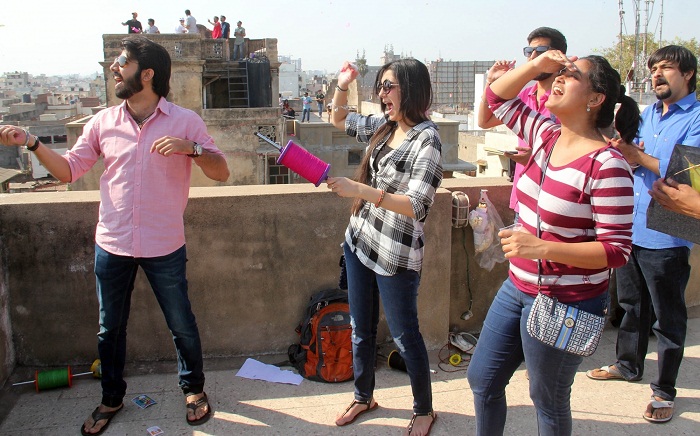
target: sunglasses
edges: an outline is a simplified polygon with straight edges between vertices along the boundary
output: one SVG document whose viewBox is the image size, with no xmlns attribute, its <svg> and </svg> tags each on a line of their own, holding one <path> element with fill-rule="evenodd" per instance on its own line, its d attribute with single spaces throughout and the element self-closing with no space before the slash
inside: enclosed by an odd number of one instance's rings
<svg viewBox="0 0 700 436">
<path fill-rule="evenodd" d="M 523 48 L 523 53 L 525 57 L 530 57 L 534 51 L 538 54 L 537 55 L 541 54 L 551 49 L 551 47 L 549 46 L 542 46 L 532 47 L 528 46 Z"/>
<path fill-rule="evenodd" d="M 376 85 L 376 94 L 379 95 L 383 90 L 385 94 L 389 94 L 392 88 L 395 87 L 399 87 L 399 83 L 393 83 L 389 80 L 388 79 L 383 81 L 383 82 Z"/>
<path fill-rule="evenodd" d="M 122 68 L 124 68 L 128 62 L 128 60 L 126 56 L 125 55 L 121 55 L 116 58 L 115 58 L 114 62 L 119 64 L 118 65 Z"/>
</svg>

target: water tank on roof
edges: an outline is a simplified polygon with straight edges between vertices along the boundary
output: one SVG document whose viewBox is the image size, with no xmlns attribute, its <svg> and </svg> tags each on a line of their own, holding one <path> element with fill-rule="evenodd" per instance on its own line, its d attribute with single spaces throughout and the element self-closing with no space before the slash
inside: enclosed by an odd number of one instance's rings
<svg viewBox="0 0 700 436">
<path fill-rule="evenodd" d="M 23 94 L 22 97 L 22 102 L 25 103 L 32 103 L 31 94 Z"/>
</svg>

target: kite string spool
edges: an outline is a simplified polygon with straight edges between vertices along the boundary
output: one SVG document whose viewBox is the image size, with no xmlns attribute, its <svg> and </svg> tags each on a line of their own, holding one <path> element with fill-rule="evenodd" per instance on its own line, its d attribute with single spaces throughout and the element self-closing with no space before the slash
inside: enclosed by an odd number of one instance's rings
<svg viewBox="0 0 700 436">
<path fill-rule="evenodd" d="M 277 163 L 287 167 L 318 187 L 326 178 L 330 169 L 330 165 L 315 156 L 290 140 L 278 158 Z"/>
<path fill-rule="evenodd" d="M 43 371 L 36 371 L 35 376 L 35 387 L 37 392 L 43 390 L 66 386 L 71 387 L 72 385 L 72 376 L 70 366 L 69 367 Z"/>
</svg>

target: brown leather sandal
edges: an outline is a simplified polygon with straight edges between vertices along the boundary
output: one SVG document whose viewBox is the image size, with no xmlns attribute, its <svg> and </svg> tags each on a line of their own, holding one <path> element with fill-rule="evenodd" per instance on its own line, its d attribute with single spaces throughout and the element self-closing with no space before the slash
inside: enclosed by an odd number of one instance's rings
<svg viewBox="0 0 700 436">
<path fill-rule="evenodd" d="M 429 411 L 431 412 L 418 414 L 419 413 L 414 413 L 407 428 L 408 430 L 408 434 L 411 435 L 415 421 L 418 416 L 428 416 L 432 417 L 432 420 L 425 434 L 425 436 L 429 436 L 430 433 L 433 425 L 437 419 L 437 413 L 433 411 Z"/>
<path fill-rule="evenodd" d="M 361 415 L 365 413 L 376 409 L 379 405 L 375 402 L 373 406 L 372 405 L 373 397 L 368 400 L 364 401 L 352 400 L 354 401 L 350 404 L 339 418 L 335 422 L 337 426 L 344 426 L 352 423 Z M 363 405 L 366 407 L 364 410 L 360 410 L 351 420 L 341 424 L 338 423 L 338 420 L 339 419 L 347 415 L 350 410 L 357 405 Z"/>
</svg>

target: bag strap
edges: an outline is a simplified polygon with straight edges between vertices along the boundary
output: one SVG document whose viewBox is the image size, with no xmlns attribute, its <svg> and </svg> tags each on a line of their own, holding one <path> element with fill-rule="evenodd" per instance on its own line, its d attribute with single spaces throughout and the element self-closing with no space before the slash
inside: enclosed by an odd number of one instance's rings
<svg viewBox="0 0 700 436">
<path fill-rule="evenodd" d="M 541 220 L 539 208 L 540 201 L 539 194 L 541 194 L 544 181 L 546 176 L 546 171 L 554 148 L 554 144 L 546 156 L 546 158 L 542 170 L 542 174 L 540 184 L 540 190 L 538 195 L 537 208 L 536 212 L 537 214 L 537 225 L 536 229 L 537 237 L 541 239 Z M 538 271 L 538 279 L 537 283 L 538 289 L 538 293 L 542 292 L 541 291 L 541 283 L 542 267 L 542 263 L 541 259 L 537 259 Z"/>
</svg>

